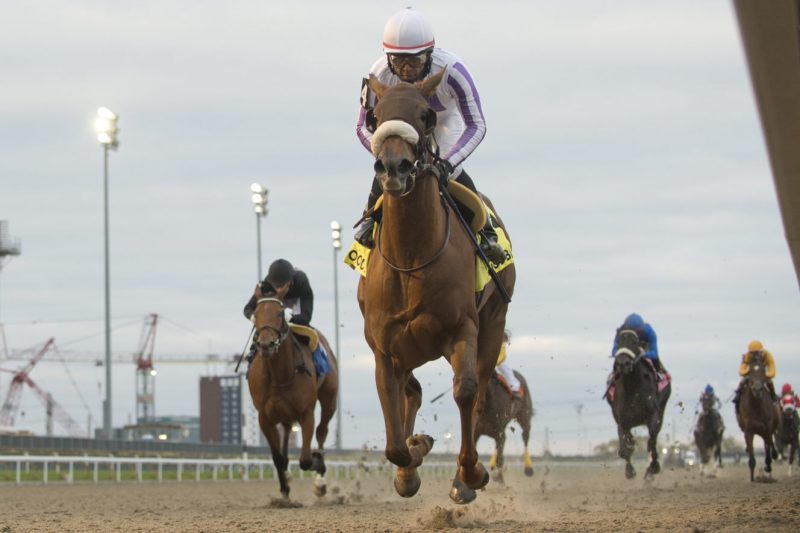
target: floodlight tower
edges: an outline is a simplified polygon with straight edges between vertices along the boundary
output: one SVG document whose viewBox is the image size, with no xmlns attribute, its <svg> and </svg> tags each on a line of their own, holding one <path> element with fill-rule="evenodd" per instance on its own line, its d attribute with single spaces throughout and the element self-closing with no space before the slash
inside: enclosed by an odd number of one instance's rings
<svg viewBox="0 0 800 533">
<path fill-rule="evenodd" d="M 339 349 L 339 331 L 340 327 L 339 322 L 338 277 L 338 263 L 337 258 L 338 252 L 341 248 L 341 225 L 335 220 L 330 223 L 333 254 L 334 292 L 335 350 L 336 356 L 340 362 L 342 359 Z M 341 398 L 341 364 L 338 370 L 339 386 L 337 389 L 337 421 L 335 437 L 335 445 L 337 450 L 342 450 L 342 438 L 341 415 L 342 411 Z"/>
<path fill-rule="evenodd" d="M 257 282 L 262 281 L 262 268 L 261 237 L 261 219 L 267 215 L 268 211 L 267 207 L 268 199 L 268 189 L 257 183 L 253 183 L 250 188 L 252 193 L 251 199 L 254 205 L 254 209 L 256 217 L 257 243 Z"/>
<path fill-rule="evenodd" d="M 110 149 L 117 150 L 119 145 L 118 136 L 119 130 L 117 126 L 118 116 L 105 106 L 97 109 L 97 116 L 94 123 L 98 142 L 103 146 L 104 162 L 103 184 L 104 198 L 104 265 L 105 281 L 104 285 L 105 321 L 105 363 L 106 395 L 103 407 L 103 434 L 105 439 L 110 439 L 112 435 L 112 393 L 110 311 L 110 285 L 109 262 L 109 219 L 108 196 L 108 158 Z"/>
<path fill-rule="evenodd" d="M 2 272 L 3 267 L 14 257 L 20 255 L 21 251 L 21 245 L 19 239 L 13 239 L 9 236 L 8 229 L 8 221 L 0 220 L 0 272 Z M 0 324 L 3 322 L 0 319 Z"/>
</svg>

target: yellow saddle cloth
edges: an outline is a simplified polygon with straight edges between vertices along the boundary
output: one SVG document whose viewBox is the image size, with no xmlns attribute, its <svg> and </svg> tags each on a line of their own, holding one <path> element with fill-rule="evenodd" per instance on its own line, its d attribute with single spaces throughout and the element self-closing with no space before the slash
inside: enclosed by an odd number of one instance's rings
<svg viewBox="0 0 800 533">
<path fill-rule="evenodd" d="M 354 241 L 349 251 L 345 254 L 343 259 L 344 263 L 356 271 L 362 276 L 366 277 L 367 267 L 372 250 Z M 514 262 L 511 243 L 502 227 L 495 227 L 498 238 L 498 242 L 505 252 L 507 259 L 498 265 L 493 264 L 494 270 L 498 273 Z M 491 280 L 491 276 L 485 263 L 476 255 L 475 259 L 476 263 L 476 269 L 475 292 L 481 292 Z M 379 224 L 375 223 L 373 237 L 377 234 Z M 494 214 L 490 209 L 486 208 L 490 217 Z M 483 227 L 485 223 L 481 223 L 478 227 L 478 229 Z M 483 238 L 478 236 L 479 242 Z M 483 219 L 485 222 L 485 214 Z"/>
<path fill-rule="evenodd" d="M 293 333 L 298 336 L 304 337 L 308 339 L 308 346 L 313 353 L 316 349 L 319 341 L 318 335 L 315 329 L 308 326 L 298 324 L 294 324 L 290 323 L 289 325 L 292 332 Z"/>
</svg>

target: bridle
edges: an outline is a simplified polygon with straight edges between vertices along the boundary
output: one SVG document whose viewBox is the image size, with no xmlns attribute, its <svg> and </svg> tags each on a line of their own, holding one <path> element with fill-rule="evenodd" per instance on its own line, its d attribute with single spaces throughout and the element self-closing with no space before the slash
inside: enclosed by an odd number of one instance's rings
<svg viewBox="0 0 800 533">
<path fill-rule="evenodd" d="M 261 327 L 256 330 L 256 346 L 263 356 L 269 359 L 276 354 L 282 344 L 289 335 L 291 330 L 289 324 L 281 312 L 281 325 L 280 329 L 267 325 Z M 273 387 L 278 388 L 288 388 L 292 385 L 297 374 L 301 372 L 310 376 L 312 375 L 306 366 L 302 356 L 299 364 L 296 364 L 290 378 L 286 381 L 281 383 L 273 383 Z M 275 336 L 273 340 L 263 346 L 258 340 L 259 333 L 264 330 L 272 332 Z M 280 299 L 271 297 L 257 299 L 256 308 L 262 303 L 269 302 L 279 303 L 282 309 L 284 309 L 284 304 Z M 301 350 L 301 345 L 295 336 L 291 336 L 291 339 L 295 344 L 298 350 Z"/>
<path fill-rule="evenodd" d="M 637 349 L 638 353 L 636 353 L 631 349 L 627 347 L 620 347 L 614 354 L 615 361 L 617 361 L 617 357 L 621 355 L 630 360 L 631 368 L 635 367 L 637 363 L 641 360 L 642 356 L 642 351 Z M 629 330 L 623 330 L 619 332 L 618 336 L 621 336 L 626 333 L 630 333 L 636 336 L 637 342 L 638 344 L 638 336 L 635 331 Z"/>
<path fill-rule="evenodd" d="M 406 185 L 406 190 L 398 196 L 405 197 L 413 191 L 418 175 L 428 176 L 438 179 L 437 175 L 433 172 L 434 165 L 425 161 L 429 159 L 436 161 L 441 161 L 437 149 L 432 149 L 432 136 L 430 132 L 421 137 L 414 147 L 415 161 L 412 169 L 408 176 L 411 186 Z M 443 253 L 449 241 L 451 233 L 451 227 L 448 204 L 442 199 L 442 203 L 445 213 L 446 228 L 444 238 L 440 247 L 430 259 L 415 267 L 401 267 L 391 262 L 382 251 L 382 242 L 381 237 L 383 224 L 379 225 L 376 240 L 376 248 L 383 261 L 393 270 L 403 273 L 409 273 L 421 270 L 433 264 Z"/>
<path fill-rule="evenodd" d="M 279 329 L 269 325 L 263 326 L 255 330 L 256 347 L 266 356 L 271 356 L 275 354 L 289 334 L 290 330 L 289 325 L 281 313 L 281 325 Z M 278 303 L 283 310 L 284 306 L 280 299 L 271 297 L 265 297 L 257 300 L 253 313 L 257 309 L 260 304 L 268 302 Z M 274 334 L 273 340 L 266 344 L 262 344 L 259 340 L 260 335 L 262 331 L 268 331 Z"/>
</svg>

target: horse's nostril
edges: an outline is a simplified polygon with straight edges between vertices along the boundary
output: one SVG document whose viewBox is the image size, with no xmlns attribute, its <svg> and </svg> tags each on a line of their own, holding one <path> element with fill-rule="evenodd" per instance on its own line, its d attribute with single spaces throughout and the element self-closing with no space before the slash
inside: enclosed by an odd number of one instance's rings
<svg viewBox="0 0 800 533">
<path fill-rule="evenodd" d="M 412 162 L 404 158 L 398 166 L 398 171 L 403 174 L 407 174 L 411 172 L 412 171 L 414 166 Z"/>
<path fill-rule="evenodd" d="M 374 164 L 374 169 L 377 175 L 378 174 L 382 174 L 386 172 L 386 169 L 383 163 L 379 158 Z"/>
</svg>

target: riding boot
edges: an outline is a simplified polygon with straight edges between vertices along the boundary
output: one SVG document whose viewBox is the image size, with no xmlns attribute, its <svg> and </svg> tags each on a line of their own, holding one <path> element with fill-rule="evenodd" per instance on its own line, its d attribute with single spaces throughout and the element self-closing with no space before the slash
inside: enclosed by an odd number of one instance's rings
<svg viewBox="0 0 800 533">
<path fill-rule="evenodd" d="M 373 231 L 375 222 L 380 220 L 380 213 L 373 213 L 362 222 L 356 230 L 354 237 L 357 242 L 368 248 L 372 249 L 374 246 Z M 371 210 L 382 193 L 380 186 L 377 180 L 377 175 L 373 179 L 372 186 L 364 212 L 365 216 Z"/>
<path fill-rule="evenodd" d="M 480 244 L 481 249 L 489 260 L 496 265 L 503 263 L 506 259 L 505 251 L 498 243 L 498 237 L 489 215 L 484 227 L 479 232 L 482 236 Z M 455 179 L 455 181 L 469 189 L 481 198 L 470 176 L 463 169 Z"/>
</svg>

